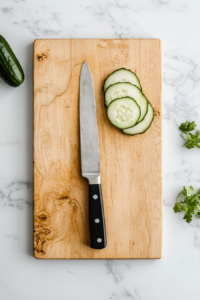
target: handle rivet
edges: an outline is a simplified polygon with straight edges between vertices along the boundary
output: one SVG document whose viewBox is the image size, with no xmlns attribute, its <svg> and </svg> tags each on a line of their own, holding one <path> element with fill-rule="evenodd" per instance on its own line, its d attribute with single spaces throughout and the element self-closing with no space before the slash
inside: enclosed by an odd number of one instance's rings
<svg viewBox="0 0 200 300">
<path fill-rule="evenodd" d="M 100 239 L 99 237 L 97 240 L 98 243 L 101 243 L 102 241 L 101 237 Z"/>
<path fill-rule="evenodd" d="M 94 200 L 98 199 L 98 196 L 97 195 L 93 195 L 93 199 L 96 199 Z"/>
<path fill-rule="evenodd" d="M 101 221 L 99 219 L 95 219 L 95 223 L 99 223 Z"/>
</svg>

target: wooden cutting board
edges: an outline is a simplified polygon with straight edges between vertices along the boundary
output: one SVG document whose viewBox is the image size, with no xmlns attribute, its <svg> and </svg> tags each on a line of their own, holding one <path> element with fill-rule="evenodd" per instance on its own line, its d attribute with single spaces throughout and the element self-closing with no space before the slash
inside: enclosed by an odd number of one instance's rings
<svg viewBox="0 0 200 300">
<path fill-rule="evenodd" d="M 161 70 L 161 41 L 156 39 L 65 39 L 63 40 L 35 40 L 34 45 L 34 254 L 36 258 L 50 259 L 61 258 L 69 259 L 142 258 L 161 258 L 162 252 L 162 111 L 161 98 L 162 85 Z M 79 79 L 81 67 L 84 60 L 88 63 L 93 77 L 95 91 L 100 150 L 102 188 L 107 236 L 107 247 L 102 250 L 95 250 L 90 248 L 90 243 L 88 201 L 88 184 L 86 179 L 82 178 L 80 168 L 79 119 L 78 115 L 79 105 Z M 132 137 L 123 134 L 108 122 L 104 105 L 104 96 L 102 90 L 104 80 L 111 72 L 122 67 L 130 69 L 138 75 L 145 95 L 152 104 L 155 110 L 155 118 L 151 127 L 144 134 Z"/>
</svg>

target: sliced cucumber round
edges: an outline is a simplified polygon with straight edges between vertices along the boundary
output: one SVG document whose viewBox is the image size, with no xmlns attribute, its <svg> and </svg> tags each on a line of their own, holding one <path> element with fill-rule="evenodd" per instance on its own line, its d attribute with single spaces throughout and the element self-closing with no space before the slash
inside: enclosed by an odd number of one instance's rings
<svg viewBox="0 0 200 300">
<path fill-rule="evenodd" d="M 117 83 L 112 85 L 106 90 L 105 95 L 105 102 L 106 108 L 110 103 L 110 102 L 114 100 L 115 99 L 128 96 L 128 97 L 132 98 L 137 102 L 141 109 L 141 115 L 139 121 L 138 119 L 138 123 L 142 121 L 147 113 L 148 107 L 148 101 L 145 96 L 141 91 L 139 88 L 132 84 L 125 82 L 127 83 Z"/>
<path fill-rule="evenodd" d="M 135 125 L 140 117 L 141 111 L 139 106 L 135 100 L 129 97 L 124 97 L 122 98 L 116 99 L 112 101 L 108 107 L 107 112 L 107 116 L 110 122 L 115 126 L 120 129 L 123 129 L 131 127 Z"/>
<path fill-rule="evenodd" d="M 122 130 L 122 132 L 128 135 L 135 135 L 143 133 L 150 127 L 152 122 L 153 122 L 154 116 L 154 110 L 151 104 L 148 101 L 148 111 L 143 121 L 137 124 L 133 127 L 126 129 Z"/>
<path fill-rule="evenodd" d="M 141 90 L 142 90 L 142 88 L 139 80 L 136 74 L 130 70 L 123 68 L 115 71 L 106 78 L 104 82 L 103 91 L 105 92 L 106 90 L 109 86 L 114 84 L 118 82 L 129 82 L 135 85 Z"/>
</svg>

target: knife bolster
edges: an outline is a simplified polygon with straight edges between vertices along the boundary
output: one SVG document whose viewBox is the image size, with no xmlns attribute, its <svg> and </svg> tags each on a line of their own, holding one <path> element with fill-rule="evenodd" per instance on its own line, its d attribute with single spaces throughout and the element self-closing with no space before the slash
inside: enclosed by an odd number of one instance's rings
<svg viewBox="0 0 200 300">
<path fill-rule="evenodd" d="M 87 174 L 83 174 L 86 175 L 83 177 L 87 178 L 90 185 L 99 184 L 101 183 L 100 176 L 100 175 L 95 174 L 91 175 Z"/>
</svg>

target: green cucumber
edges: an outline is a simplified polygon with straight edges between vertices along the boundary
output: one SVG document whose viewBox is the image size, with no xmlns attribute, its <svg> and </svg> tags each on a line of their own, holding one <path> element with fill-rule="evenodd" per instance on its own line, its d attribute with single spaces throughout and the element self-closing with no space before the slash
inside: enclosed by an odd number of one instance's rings
<svg viewBox="0 0 200 300">
<path fill-rule="evenodd" d="M 131 127 L 135 125 L 140 117 L 141 111 L 139 106 L 135 100 L 129 97 L 124 97 L 122 98 L 116 99 L 112 101 L 108 107 L 107 112 L 107 116 L 110 122 L 116 127 L 120 129 L 123 129 Z"/>
<path fill-rule="evenodd" d="M 105 93 L 105 106 L 107 107 L 110 103 L 112 101 L 115 99 L 128 96 L 129 97 L 134 99 L 140 107 L 141 109 L 141 115 L 139 121 L 138 119 L 138 123 L 142 121 L 144 118 L 147 112 L 148 108 L 148 101 L 145 96 L 138 87 L 130 83 L 126 82 L 127 83 L 118 83 L 114 84 L 109 87 L 108 88 Z"/>
<path fill-rule="evenodd" d="M 9 85 L 13 87 L 17 87 L 23 83 L 24 79 L 24 73 L 20 64 L 16 57 L 11 48 L 5 39 L 0 34 L 0 77 Z"/>
<path fill-rule="evenodd" d="M 122 68 L 115 71 L 106 78 L 104 82 L 103 91 L 105 92 L 106 90 L 109 86 L 119 82 L 129 82 L 135 85 L 141 90 L 142 90 L 142 88 L 139 80 L 136 74 L 130 70 L 123 68 Z"/>
<path fill-rule="evenodd" d="M 133 127 L 126 129 L 122 130 L 123 133 L 129 135 L 135 135 L 143 133 L 150 127 L 152 122 L 153 122 L 154 116 L 154 110 L 151 104 L 151 103 L 148 102 L 148 111 L 145 117 L 142 122 L 141 122 L 137 124 Z"/>
</svg>

